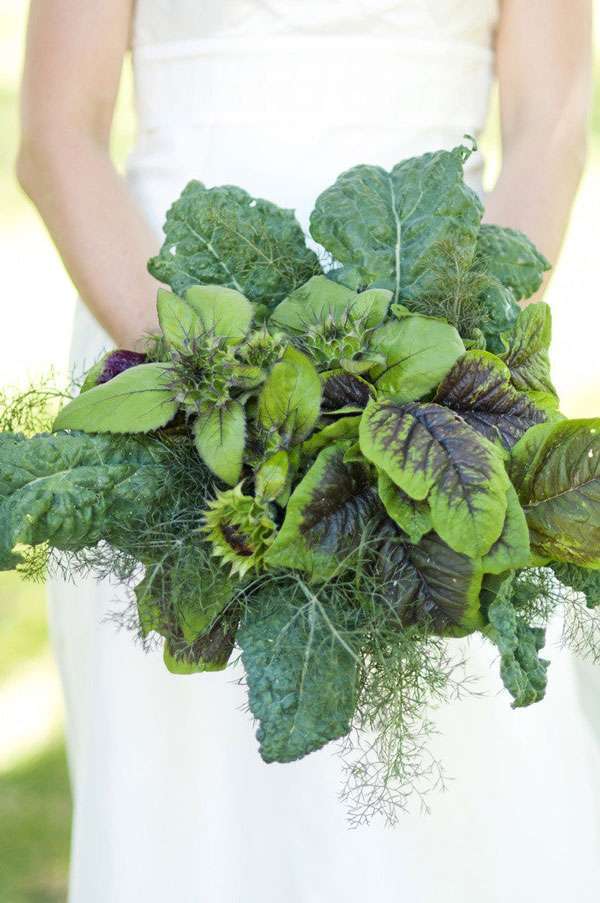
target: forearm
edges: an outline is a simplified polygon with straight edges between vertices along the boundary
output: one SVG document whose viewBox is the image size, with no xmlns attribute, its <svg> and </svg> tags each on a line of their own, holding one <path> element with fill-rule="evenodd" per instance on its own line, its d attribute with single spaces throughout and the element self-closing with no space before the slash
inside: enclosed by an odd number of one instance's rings
<svg viewBox="0 0 600 903">
<path fill-rule="evenodd" d="M 104 146 L 85 133 L 70 135 L 64 132 L 54 141 L 52 137 L 23 142 L 17 166 L 19 180 L 39 211 L 83 300 L 119 347 L 138 348 L 144 335 L 156 326 L 154 299 L 157 286 L 146 271 L 146 260 L 157 251 L 158 240 L 140 213 L 123 180 L 115 170 Z"/>
<path fill-rule="evenodd" d="M 584 166 L 586 142 L 584 123 L 546 123 L 537 127 L 532 125 L 505 142 L 503 165 L 497 184 L 486 200 L 485 221 L 519 229 L 527 234 L 553 265 L 557 262 L 573 202 Z"/>
</svg>

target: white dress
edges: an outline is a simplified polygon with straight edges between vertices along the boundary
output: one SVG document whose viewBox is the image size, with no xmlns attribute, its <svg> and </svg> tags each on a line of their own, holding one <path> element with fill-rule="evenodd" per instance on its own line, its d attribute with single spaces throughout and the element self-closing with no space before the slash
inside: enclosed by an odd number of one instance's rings
<svg viewBox="0 0 600 903">
<path fill-rule="evenodd" d="M 159 651 L 147 654 L 107 619 L 122 594 L 117 587 L 91 581 L 75 586 L 54 581 L 51 588 L 53 636 L 66 693 L 69 752 L 75 799 L 70 903 L 429 903 L 565 903 L 596 903 L 600 898 L 600 755 L 579 696 L 571 656 L 553 649 L 547 700 L 526 710 L 512 711 L 500 684 L 494 652 L 475 639 L 468 643 L 471 668 L 487 698 L 471 698 L 443 707 L 436 718 L 442 734 L 435 745 L 451 779 L 447 792 L 430 796 L 431 815 L 407 814 L 393 831 L 378 823 L 350 832 L 339 800 L 340 770 L 333 745 L 292 765 L 264 765 L 259 758 L 253 728 L 235 672 L 174 677 L 164 669 Z M 208 185 L 233 183 L 296 211 L 305 225 L 314 199 L 341 171 L 361 161 L 389 167 L 406 156 L 458 143 L 464 133 L 476 134 L 484 124 L 493 72 L 493 35 L 498 9 L 494 0 L 138 0 L 132 36 L 140 135 L 129 165 L 129 185 L 158 232 L 168 205 L 192 176 Z M 73 360 L 93 361 L 109 340 L 81 306 L 76 319 Z M 479 185 L 481 160 L 474 156 L 467 167 L 471 184 Z"/>
</svg>

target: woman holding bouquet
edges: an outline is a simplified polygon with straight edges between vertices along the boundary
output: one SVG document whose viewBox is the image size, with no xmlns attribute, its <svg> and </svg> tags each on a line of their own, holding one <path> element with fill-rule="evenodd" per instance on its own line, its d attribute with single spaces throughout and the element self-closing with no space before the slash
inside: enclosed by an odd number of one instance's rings
<svg viewBox="0 0 600 903">
<path fill-rule="evenodd" d="M 383 0 L 227 0 L 105 0 L 32 0 L 23 92 L 23 128 L 17 175 L 39 209 L 80 293 L 71 360 L 79 372 L 112 345 L 135 350 L 154 325 L 155 285 L 145 271 L 146 260 L 157 251 L 163 212 L 191 177 L 209 184 L 236 184 L 295 211 L 303 225 L 320 190 L 358 161 L 391 166 L 404 157 L 455 145 L 484 126 L 494 74 L 500 86 L 504 167 L 486 206 L 486 219 L 526 231 L 550 260 L 556 260 L 583 162 L 591 61 L 591 0 L 404 0 L 393 5 Z M 52 629 L 66 694 L 69 756 L 75 803 L 70 903 L 130 903 L 137 900 L 229 903 L 350 901 L 484 903 L 533 900 L 590 902 L 600 896 L 600 759 L 579 705 L 569 655 L 555 656 L 554 670 L 561 670 L 544 704 L 515 716 L 502 699 L 465 699 L 436 716 L 442 733 L 435 750 L 455 780 L 448 795 L 430 794 L 431 818 L 406 814 L 392 832 L 378 825 L 348 833 L 336 796 L 340 766 L 329 748 L 284 769 L 260 762 L 243 710 L 244 694 L 229 672 L 185 680 L 166 673 L 158 651 L 146 655 L 106 622 L 120 591 L 109 583 L 82 582 L 76 586 L 52 582 Z M 139 135 L 123 181 L 108 155 L 111 124 L 123 58 L 132 49 Z M 491 648 L 472 641 L 465 650 L 478 688 L 493 697 L 499 687 L 490 675 Z M 475 155 L 466 164 L 469 183 L 481 192 L 481 158 Z"/>
</svg>

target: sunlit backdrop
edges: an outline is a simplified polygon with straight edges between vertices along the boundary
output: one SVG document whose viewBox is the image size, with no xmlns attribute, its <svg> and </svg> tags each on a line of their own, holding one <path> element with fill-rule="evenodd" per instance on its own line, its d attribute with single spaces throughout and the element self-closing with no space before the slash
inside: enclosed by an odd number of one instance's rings
<svg viewBox="0 0 600 903">
<path fill-rule="evenodd" d="M 62 738 L 62 714 L 57 675 L 48 648 L 43 587 L 19 584 L 13 575 L 0 575 L 0 901 L 11 903 L 45 903 L 64 900 L 68 849 L 69 798 Z M 75 293 L 36 213 L 20 193 L 12 175 L 17 142 L 17 98 L 27 3 L 23 0 L 0 0 L 0 271 L 2 275 L 2 338 L 0 360 L 0 385 L 18 384 L 65 365 Z M 572 416 L 600 413 L 600 365 L 598 348 L 600 318 L 600 80 L 598 76 L 588 165 L 574 211 L 563 255 L 547 297 L 554 311 L 553 368 L 565 412 Z M 130 111 L 130 79 L 126 73 L 114 136 L 114 154 L 122 167 L 135 128 Z M 497 128 L 492 120 L 483 143 L 493 173 L 498 163 Z M 597 0 L 596 45 L 600 50 L 600 0 Z"/>
</svg>

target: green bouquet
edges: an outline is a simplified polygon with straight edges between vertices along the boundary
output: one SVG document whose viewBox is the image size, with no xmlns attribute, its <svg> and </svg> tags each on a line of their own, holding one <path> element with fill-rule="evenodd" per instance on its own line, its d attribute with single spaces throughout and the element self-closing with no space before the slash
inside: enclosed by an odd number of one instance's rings
<svg viewBox="0 0 600 903">
<path fill-rule="evenodd" d="M 600 419 L 568 420 L 560 414 L 549 368 L 550 310 L 542 302 L 519 308 L 540 286 L 548 263 L 521 232 L 482 223 L 482 202 L 463 181 L 463 165 L 473 149 L 463 146 L 402 161 L 390 171 L 362 164 L 342 174 L 317 200 L 309 228 L 322 256 L 310 249 L 294 214 L 232 186 L 210 188 L 192 181 L 167 213 L 164 245 L 148 269 L 166 288 L 158 289 L 159 334 L 149 337 L 146 352 L 109 351 L 88 371 L 77 395 L 59 409 L 48 432 L 34 434 L 30 393 L 5 405 L 0 438 L 0 567 L 36 574 L 45 566 L 116 575 L 131 587 L 136 629 L 145 638 L 164 637 L 164 663 L 175 674 L 222 670 L 239 647 L 263 761 L 290 763 L 339 738 L 348 761 L 348 798 L 358 821 L 380 808 L 391 821 L 424 770 L 421 737 L 428 727 L 427 706 L 455 688 L 452 639 L 479 632 L 498 648 L 501 677 L 516 706 L 527 706 L 544 696 L 548 662 L 541 657 L 545 626 L 559 604 L 564 605 L 568 636 L 596 650 L 594 608 L 600 601 Z"/>
</svg>

